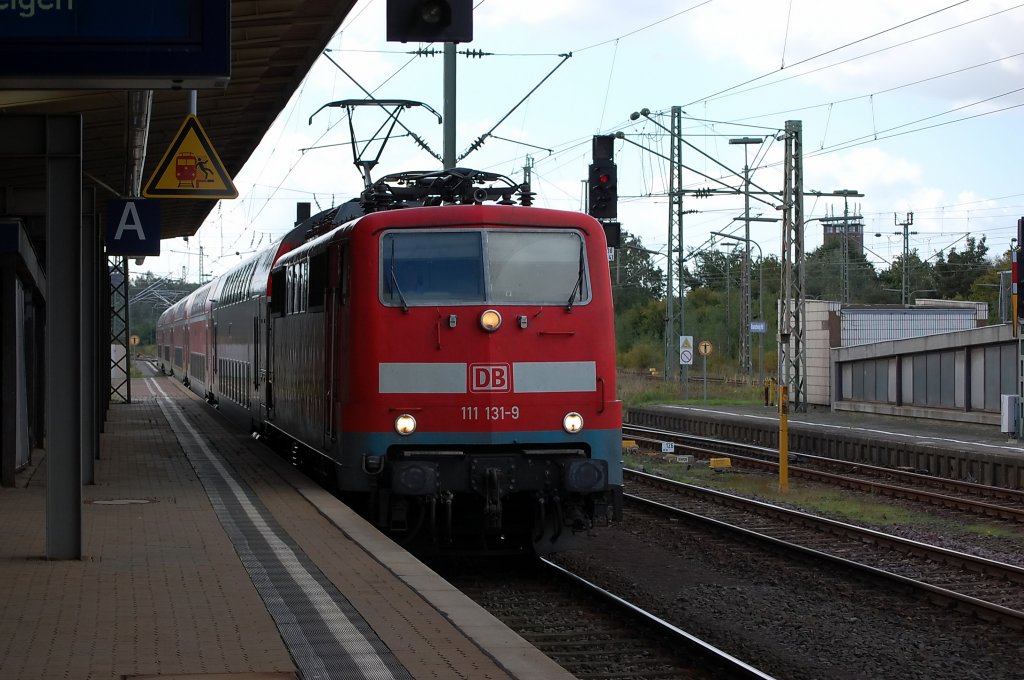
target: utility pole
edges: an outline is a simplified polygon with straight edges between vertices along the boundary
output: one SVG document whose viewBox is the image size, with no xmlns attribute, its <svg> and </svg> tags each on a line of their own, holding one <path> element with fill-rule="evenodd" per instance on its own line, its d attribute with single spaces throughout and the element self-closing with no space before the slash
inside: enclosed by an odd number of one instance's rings
<svg viewBox="0 0 1024 680">
<path fill-rule="evenodd" d="M 909 305 L 910 288 L 909 275 L 909 235 L 918 233 L 908 231 L 909 227 L 913 224 L 913 212 L 908 212 L 903 222 L 899 222 L 896 214 L 894 212 L 894 223 L 898 226 L 902 226 L 903 247 L 902 264 L 902 305 Z"/>
<path fill-rule="evenodd" d="M 729 144 L 739 144 L 744 146 L 744 167 L 743 171 L 744 187 L 744 226 L 743 253 L 740 284 L 742 304 L 739 361 L 740 370 L 744 373 L 749 382 L 752 377 L 752 361 L 751 338 L 752 308 L 750 218 L 750 172 L 748 156 L 748 146 L 752 144 L 761 144 L 763 140 L 757 136 L 729 139 Z"/>
<path fill-rule="evenodd" d="M 848 219 L 849 215 L 848 206 L 848 200 L 844 195 L 844 208 L 842 226 L 843 232 L 841 246 L 842 259 L 841 284 L 841 303 L 845 305 L 849 303 L 850 299 L 849 261 L 849 250 Z"/>
<path fill-rule="evenodd" d="M 803 189 L 802 154 L 802 121 L 785 121 L 785 153 L 782 236 L 782 275 L 780 297 L 779 336 L 779 377 L 781 386 L 791 386 L 788 396 L 794 400 L 794 411 L 805 411 L 807 395 L 805 333 L 806 315 Z"/>
<path fill-rule="evenodd" d="M 685 287 L 682 268 L 683 256 L 683 207 L 681 106 L 672 106 L 670 127 L 669 198 L 668 242 L 666 321 L 665 329 L 666 355 L 666 380 L 670 380 L 675 376 L 676 366 L 679 366 L 680 378 L 684 387 L 684 397 L 688 397 L 687 367 L 680 364 L 679 337 L 685 333 Z M 674 299 L 678 295 L 679 302 L 678 325 L 674 309 Z"/>
<path fill-rule="evenodd" d="M 447 41 L 444 45 L 443 62 L 443 144 L 442 160 L 444 169 L 455 168 L 456 162 L 456 44 Z"/>
<path fill-rule="evenodd" d="M 685 306 L 685 284 L 683 280 L 683 263 L 685 259 L 683 248 L 683 216 L 687 211 L 683 211 L 683 198 L 686 192 L 683 188 L 682 166 L 682 110 L 680 106 L 672 106 L 670 127 L 666 127 L 650 116 L 650 109 L 644 108 L 630 115 L 631 121 L 643 117 L 669 134 L 670 152 L 669 157 L 645 148 L 669 162 L 668 200 L 669 204 L 667 248 L 667 271 L 665 329 L 665 380 L 670 381 L 675 378 L 677 365 L 682 386 L 683 397 L 688 399 L 688 366 L 683 364 L 679 344 L 685 330 L 684 310 Z M 616 134 L 616 138 L 627 139 L 621 131 Z M 678 316 L 675 309 L 677 295 L 679 306 Z"/>
</svg>

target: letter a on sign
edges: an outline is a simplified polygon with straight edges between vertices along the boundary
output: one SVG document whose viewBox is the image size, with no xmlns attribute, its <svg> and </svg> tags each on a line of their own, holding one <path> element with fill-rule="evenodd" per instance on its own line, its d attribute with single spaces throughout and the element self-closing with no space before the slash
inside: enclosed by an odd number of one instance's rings
<svg viewBox="0 0 1024 680">
<path fill-rule="evenodd" d="M 113 199 L 107 202 L 106 255 L 127 256 L 136 256 L 159 255 L 161 233 L 159 200 L 133 199 Z"/>
</svg>

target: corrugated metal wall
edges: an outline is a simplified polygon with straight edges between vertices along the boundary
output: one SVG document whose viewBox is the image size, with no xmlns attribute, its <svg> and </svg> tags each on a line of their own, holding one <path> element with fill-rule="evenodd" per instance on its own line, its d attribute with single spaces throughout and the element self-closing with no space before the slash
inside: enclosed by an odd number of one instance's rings
<svg viewBox="0 0 1024 680">
<path fill-rule="evenodd" d="M 840 310 L 841 324 L 841 346 L 846 347 L 974 329 L 977 325 L 977 311 L 971 308 L 959 309 L 919 308 L 912 309 L 902 307 L 893 309 L 881 308 L 871 309 L 845 308 Z"/>
</svg>

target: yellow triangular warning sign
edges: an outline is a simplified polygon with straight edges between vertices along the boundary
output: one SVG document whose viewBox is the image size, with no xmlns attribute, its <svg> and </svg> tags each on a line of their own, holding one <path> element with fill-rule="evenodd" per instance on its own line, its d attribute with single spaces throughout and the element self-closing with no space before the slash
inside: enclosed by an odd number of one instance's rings
<svg viewBox="0 0 1024 680">
<path fill-rule="evenodd" d="M 195 115 L 190 114 L 185 119 L 174 139 L 143 190 L 143 196 L 150 198 L 236 198 L 238 193 L 216 152 Z"/>
</svg>

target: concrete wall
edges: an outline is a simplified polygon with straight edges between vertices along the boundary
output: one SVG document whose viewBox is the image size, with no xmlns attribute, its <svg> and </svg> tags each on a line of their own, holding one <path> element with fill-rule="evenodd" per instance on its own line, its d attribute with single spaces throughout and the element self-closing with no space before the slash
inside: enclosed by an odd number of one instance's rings
<svg viewBox="0 0 1024 680">
<path fill-rule="evenodd" d="M 807 365 L 807 403 L 827 405 L 831 403 L 832 384 L 831 355 L 830 357 L 832 319 L 840 312 L 840 303 L 816 300 L 807 300 L 806 307 L 805 342 Z"/>
<path fill-rule="evenodd" d="M 999 425 L 999 394 L 1016 393 L 1018 344 L 1008 323 L 970 330 L 832 349 L 833 385 L 830 404 L 834 410 L 840 410 L 952 420 Z M 884 382 L 878 375 L 881 370 L 886 371 L 888 383 L 884 396 L 875 395 L 873 399 L 859 398 L 851 383 L 856 372 L 876 376 L 877 384 Z"/>
</svg>

